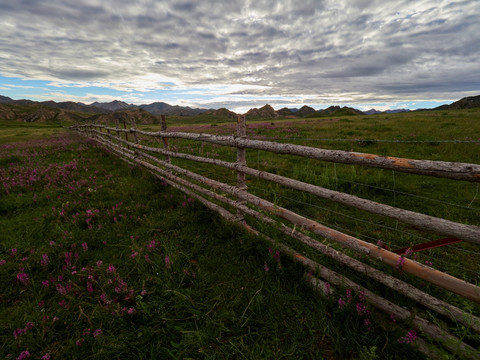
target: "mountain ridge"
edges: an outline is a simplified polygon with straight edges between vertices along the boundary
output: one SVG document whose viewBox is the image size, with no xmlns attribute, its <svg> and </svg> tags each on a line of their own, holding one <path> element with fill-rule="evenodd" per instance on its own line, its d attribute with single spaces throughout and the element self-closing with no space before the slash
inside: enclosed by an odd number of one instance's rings
<svg viewBox="0 0 480 360">
<path fill-rule="evenodd" d="M 118 111 L 137 110 L 144 110 L 152 115 L 191 116 L 202 114 L 224 117 L 232 119 L 236 118 L 237 114 L 227 108 L 215 109 L 192 108 L 187 106 L 172 105 L 164 102 L 154 102 L 150 104 L 135 105 L 116 100 L 109 102 L 95 102 L 88 105 L 80 102 L 73 102 L 69 101 L 63 102 L 47 101 L 39 102 L 26 99 L 14 100 L 9 97 L 0 95 L 0 105 L 7 104 L 30 106 L 38 105 L 43 107 L 60 109 L 65 111 L 80 112 L 98 114 L 104 114 L 113 113 Z M 334 116 L 388 114 L 401 112 L 414 111 L 407 109 L 394 109 L 383 111 L 372 109 L 363 112 L 357 109 L 350 107 L 334 105 L 324 109 L 317 110 L 307 105 L 303 105 L 300 109 L 284 107 L 276 111 L 271 105 L 267 104 L 260 108 L 253 108 L 247 111 L 245 115 L 252 118 L 268 118 L 272 119 L 280 117 L 288 117 L 296 118 L 301 117 Z M 480 107 L 480 95 L 463 98 L 450 104 L 441 105 L 430 110 L 463 109 L 476 107 Z M 36 116 L 31 117 L 40 119 L 49 118 L 46 111 L 39 111 Z M 2 112 L 7 118 L 12 117 L 12 110 L 3 109 Z M 429 109 L 418 109 L 417 111 Z"/>
</svg>

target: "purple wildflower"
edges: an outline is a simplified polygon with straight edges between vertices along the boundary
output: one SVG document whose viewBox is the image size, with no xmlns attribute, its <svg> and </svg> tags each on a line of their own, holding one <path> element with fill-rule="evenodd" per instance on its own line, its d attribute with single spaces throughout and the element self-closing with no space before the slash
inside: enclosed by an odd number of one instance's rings
<svg viewBox="0 0 480 360">
<path fill-rule="evenodd" d="M 398 339 L 398 342 L 407 344 L 412 343 L 419 338 L 414 330 L 409 330 L 406 335 Z"/>
<path fill-rule="evenodd" d="M 405 260 L 404 256 L 400 256 L 397 261 L 396 265 L 396 269 L 400 270 L 402 269 L 405 262 Z"/>
<path fill-rule="evenodd" d="M 22 360 L 27 358 L 30 357 L 30 354 L 28 350 L 24 350 L 26 351 L 22 351 L 22 352 L 17 358 L 17 360 Z"/>
<path fill-rule="evenodd" d="M 23 272 L 23 270 L 22 268 L 21 272 L 16 275 L 18 281 L 22 283 L 24 285 L 28 285 L 29 281 L 29 275 Z"/>
</svg>

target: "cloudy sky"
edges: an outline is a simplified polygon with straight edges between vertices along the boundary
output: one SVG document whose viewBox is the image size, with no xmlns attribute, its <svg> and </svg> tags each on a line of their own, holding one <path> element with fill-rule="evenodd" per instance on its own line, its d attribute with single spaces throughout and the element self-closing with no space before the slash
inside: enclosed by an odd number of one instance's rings
<svg viewBox="0 0 480 360">
<path fill-rule="evenodd" d="M 209 0 L 188 1 L 118 0 L 0 0 L 0 94 L 17 99 L 94 102 L 118 100 L 138 104 L 162 101 L 172 104 L 211 108 L 225 107 L 239 112 L 268 103 L 275 107 L 300 107 L 305 103 L 318 109 L 333 105 L 348 105 L 363 109 L 374 107 L 378 109 L 405 107 L 413 108 L 430 107 L 480 93 L 480 1 L 406 0 L 338 0 L 217 1 Z"/>
</svg>

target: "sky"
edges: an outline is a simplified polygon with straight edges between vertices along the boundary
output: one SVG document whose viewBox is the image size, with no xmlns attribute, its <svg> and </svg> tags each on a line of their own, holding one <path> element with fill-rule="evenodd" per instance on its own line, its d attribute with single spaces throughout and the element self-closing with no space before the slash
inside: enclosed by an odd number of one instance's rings
<svg viewBox="0 0 480 360">
<path fill-rule="evenodd" d="M 311 106 L 318 110 L 332 105 L 351 106 L 361 109 L 429 108 L 480 94 L 480 1 L 406 0 L 331 0 L 224 1 L 202 0 L 183 1 L 123 0 L 0 0 L 0 94 L 16 99 L 71 101 L 87 103 L 119 100 L 139 105 L 160 101 L 175 105 L 205 108 L 226 108 L 238 112 L 269 104 L 275 108 Z"/>
</svg>

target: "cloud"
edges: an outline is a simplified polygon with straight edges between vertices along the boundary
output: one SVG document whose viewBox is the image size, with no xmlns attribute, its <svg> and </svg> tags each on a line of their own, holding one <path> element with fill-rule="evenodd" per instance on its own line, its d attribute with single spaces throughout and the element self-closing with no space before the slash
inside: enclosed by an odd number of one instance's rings
<svg viewBox="0 0 480 360">
<path fill-rule="evenodd" d="M 129 93 L 133 97 L 135 92 L 151 92 L 173 86 L 197 89 L 201 87 L 213 89 L 211 104 L 242 104 L 250 98 L 251 104 L 268 99 L 286 102 L 297 98 L 325 99 L 341 103 L 346 97 L 353 102 L 388 98 L 393 101 L 418 97 L 444 98 L 448 94 L 456 99 L 470 91 L 480 91 L 478 67 L 480 52 L 480 8 L 473 2 L 455 2 L 440 0 L 427 0 L 420 3 L 406 0 L 378 1 L 285 0 L 274 2 L 263 0 L 236 1 L 230 2 L 198 1 L 56 0 L 47 1 L 19 0 L 0 2 L 0 21 L 3 27 L 0 42 L 0 74 L 28 79 L 47 80 L 58 86 L 99 86 Z"/>
</svg>

